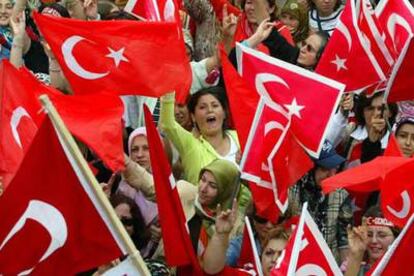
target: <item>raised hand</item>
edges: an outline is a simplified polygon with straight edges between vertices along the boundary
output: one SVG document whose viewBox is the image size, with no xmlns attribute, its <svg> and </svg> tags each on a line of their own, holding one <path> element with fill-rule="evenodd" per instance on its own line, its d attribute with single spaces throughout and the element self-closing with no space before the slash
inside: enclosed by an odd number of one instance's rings
<svg viewBox="0 0 414 276">
<path fill-rule="evenodd" d="M 350 254 L 356 257 L 363 258 L 363 256 L 367 248 L 368 243 L 367 226 L 351 227 L 349 226 L 347 229 L 348 239 Z"/>
<path fill-rule="evenodd" d="M 98 18 L 98 9 L 97 0 L 85 0 L 83 4 L 84 12 L 87 18 L 93 20 L 99 19 Z"/>
<path fill-rule="evenodd" d="M 15 17 L 11 17 L 10 21 L 10 25 L 13 33 L 14 38 L 19 37 L 23 37 L 25 33 L 26 26 L 25 22 L 26 22 L 25 14 L 26 13 L 22 12 Z"/>
<path fill-rule="evenodd" d="M 232 13 L 228 15 L 227 4 L 225 4 L 224 3 L 223 8 L 222 28 L 224 38 L 225 37 L 229 37 L 233 38 L 234 35 L 236 30 L 238 19 L 239 18 Z"/>
<path fill-rule="evenodd" d="M 234 226 L 235 222 L 237 218 L 237 202 L 238 201 L 234 200 L 232 205 L 232 209 L 227 209 L 229 210 L 222 211 L 221 206 L 222 205 L 218 204 L 216 213 L 217 213 L 215 225 L 217 235 L 218 234 L 229 234 L 232 230 Z"/>
</svg>

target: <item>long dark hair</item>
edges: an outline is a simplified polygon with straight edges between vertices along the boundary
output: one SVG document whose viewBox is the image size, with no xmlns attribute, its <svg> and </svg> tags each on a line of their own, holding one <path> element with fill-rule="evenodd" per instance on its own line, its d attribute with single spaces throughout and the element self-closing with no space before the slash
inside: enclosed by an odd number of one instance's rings
<svg viewBox="0 0 414 276">
<path fill-rule="evenodd" d="M 133 232 L 131 238 L 138 250 L 144 249 L 149 240 L 150 234 L 146 226 L 144 219 L 140 210 L 138 206 L 133 199 L 130 198 L 120 193 L 118 193 L 111 196 L 110 201 L 114 209 L 121 204 L 126 204 L 129 206 L 133 221 Z"/>
<path fill-rule="evenodd" d="M 365 96 L 367 95 L 363 93 L 358 96 L 356 100 L 355 112 L 355 116 L 359 125 L 361 126 L 365 126 L 366 122 L 364 116 L 364 109 L 367 107 L 371 106 L 373 100 L 379 97 L 383 97 L 384 93 L 383 90 L 382 92 L 378 92 L 372 96 L 371 97 Z M 391 117 L 390 117 L 389 121 L 392 126 L 395 121 L 395 118 L 398 112 L 398 106 L 394 103 L 389 103 L 388 106 L 390 113 Z"/>
</svg>

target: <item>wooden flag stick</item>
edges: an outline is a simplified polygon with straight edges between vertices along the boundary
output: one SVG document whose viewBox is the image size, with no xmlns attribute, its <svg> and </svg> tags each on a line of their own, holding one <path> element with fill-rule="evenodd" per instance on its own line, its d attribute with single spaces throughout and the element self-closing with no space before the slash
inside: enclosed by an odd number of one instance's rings
<svg viewBox="0 0 414 276">
<path fill-rule="evenodd" d="M 86 162 L 79 149 L 74 139 L 68 130 L 56 109 L 47 95 L 41 95 L 39 98 L 41 102 L 52 122 L 73 158 L 79 168 L 81 173 L 86 180 L 102 208 L 106 214 L 116 233 L 120 239 L 131 260 L 141 275 L 150 275 L 148 269 L 139 252 L 135 247 L 135 246 L 115 212 L 109 201 Z"/>
</svg>

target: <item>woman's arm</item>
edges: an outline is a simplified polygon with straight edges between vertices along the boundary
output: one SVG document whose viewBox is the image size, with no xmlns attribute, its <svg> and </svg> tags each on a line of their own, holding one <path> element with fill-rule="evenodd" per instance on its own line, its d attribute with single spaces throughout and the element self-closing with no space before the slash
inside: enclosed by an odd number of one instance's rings
<svg viewBox="0 0 414 276">
<path fill-rule="evenodd" d="M 347 267 L 346 271 L 344 276 L 353 276 L 358 275 L 360 268 L 367 246 L 367 230 L 366 226 L 360 226 L 358 227 L 348 227 L 347 231 L 348 235 L 349 245 L 349 251 Z"/>
<path fill-rule="evenodd" d="M 229 244 L 229 237 L 234 225 L 237 218 L 237 203 L 234 199 L 231 210 L 221 211 L 220 205 L 217 208 L 217 214 L 219 214 L 216 218 L 215 228 L 215 232 L 212 237 L 208 243 L 206 250 L 203 257 L 203 270 L 208 274 L 216 274 L 223 270 L 225 266 L 226 262 L 226 254 Z"/>
<path fill-rule="evenodd" d="M 10 54 L 10 62 L 17 68 L 18 68 L 24 65 L 23 55 L 29 50 L 31 41 L 27 34 L 25 29 L 26 27 L 25 20 L 26 20 L 24 11 L 14 17 L 12 16 L 10 19 L 10 25 L 13 33 L 13 37 L 12 48 Z"/>
<path fill-rule="evenodd" d="M 148 200 L 152 201 L 156 200 L 155 190 L 152 175 L 148 172 L 145 169 L 125 155 L 125 163 L 126 167 L 122 174 L 126 182 L 131 186 L 137 190 L 141 191 Z"/>
</svg>

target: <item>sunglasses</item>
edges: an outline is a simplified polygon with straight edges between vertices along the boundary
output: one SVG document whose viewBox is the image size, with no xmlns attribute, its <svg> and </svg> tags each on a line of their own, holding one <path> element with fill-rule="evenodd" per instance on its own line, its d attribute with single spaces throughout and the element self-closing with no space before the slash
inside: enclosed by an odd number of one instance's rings
<svg viewBox="0 0 414 276">
<path fill-rule="evenodd" d="M 121 219 L 120 219 L 123 225 L 126 226 L 133 226 L 134 223 L 134 219 L 132 218 L 121 217 Z"/>
<path fill-rule="evenodd" d="M 253 220 L 260 224 L 264 224 L 268 222 L 269 221 L 265 218 L 259 217 L 261 216 L 254 215 L 253 218 Z"/>
</svg>

